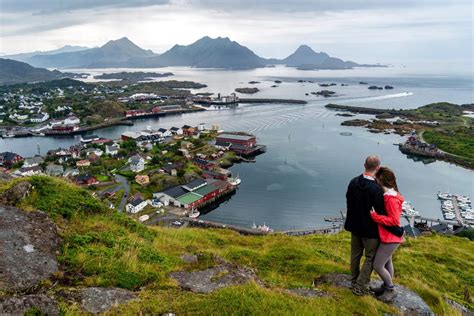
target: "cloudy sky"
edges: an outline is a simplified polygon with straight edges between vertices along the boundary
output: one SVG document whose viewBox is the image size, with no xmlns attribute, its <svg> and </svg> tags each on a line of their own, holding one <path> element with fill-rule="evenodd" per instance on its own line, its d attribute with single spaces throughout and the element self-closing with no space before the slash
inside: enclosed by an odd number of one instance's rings
<svg viewBox="0 0 474 316">
<path fill-rule="evenodd" d="M 0 52 L 4 54 L 55 49 L 67 44 L 93 47 L 102 45 L 109 40 L 126 36 L 139 46 L 161 53 L 176 43 L 189 44 L 205 35 L 229 37 L 250 48 L 263 57 L 285 57 L 301 44 L 308 44 L 317 51 L 325 51 L 335 56 L 360 62 L 388 62 L 397 63 L 451 61 L 472 67 L 473 41 L 473 6 L 470 0 L 268 0 L 65 0 L 0 0 Z"/>
</svg>

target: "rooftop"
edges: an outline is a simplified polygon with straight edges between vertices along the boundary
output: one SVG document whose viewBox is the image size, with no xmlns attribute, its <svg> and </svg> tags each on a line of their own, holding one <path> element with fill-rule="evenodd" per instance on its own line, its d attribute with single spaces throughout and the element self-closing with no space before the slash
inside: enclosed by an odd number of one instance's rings
<svg viewBox="0 0 474 316">
<path fill-rule="evenodd" d="M 189 192 L 177 198 L 178 201 L 183 204 L 189 204 L 197 201 L 203 197 L 192 192 Z"/>
</svg>

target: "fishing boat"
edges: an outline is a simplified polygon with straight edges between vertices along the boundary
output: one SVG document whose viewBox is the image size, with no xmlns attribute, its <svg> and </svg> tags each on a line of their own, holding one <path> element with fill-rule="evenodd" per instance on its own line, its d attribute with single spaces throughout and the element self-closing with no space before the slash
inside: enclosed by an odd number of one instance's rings
<svg viewBox="0 0 474 316">
<path fill-rule="evenodd" d="M 200 212 L 198 210 L 194 209 L 192 209 L 192 210 L 188 215 L 189 218 L 196 218 L 200 216 Z"/>
<path fill-rule="evenodd" d="M 238 175 L 234 178 L 229 178 L 228 182 L 232 185 L 235 186 L 237 186 L 241 184 L 241 180 L 239 176 Z"/>
</svg>

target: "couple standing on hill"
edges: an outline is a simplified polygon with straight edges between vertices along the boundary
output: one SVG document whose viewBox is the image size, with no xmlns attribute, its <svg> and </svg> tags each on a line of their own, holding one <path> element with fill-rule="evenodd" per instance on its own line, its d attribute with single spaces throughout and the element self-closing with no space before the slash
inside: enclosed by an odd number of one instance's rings
<svg viewBox="0 0 474 316">
<path fill-rule="evenodd" d="M 345 225 L 345 229 L 351 232 L 351 272 L 352 290 L 354 294 L 359 295 L 373 294 L 385 301 L 391 301 L 396 295 L 393 282 L 394 271 L 392 259 L 393 254 L 403 240 L 403 229 L 400 225 L 403 198 L 398 191 L 395 174 L 392 170 L 386 167 L 380 167 L 380 160 L 377 156 L 373 155 L 366 158 L 364 166 L 366 171 L 361 175 L 351 180 L 346 194 L 347 204 L 347 215 Z M 369 287 L 370 278 L 373 269 L 377 272 L 383 281 L 383 285 L 377 289 Z M 360 268 L 360 263 L 363 253 L 366 260 Z"/>
</svg>

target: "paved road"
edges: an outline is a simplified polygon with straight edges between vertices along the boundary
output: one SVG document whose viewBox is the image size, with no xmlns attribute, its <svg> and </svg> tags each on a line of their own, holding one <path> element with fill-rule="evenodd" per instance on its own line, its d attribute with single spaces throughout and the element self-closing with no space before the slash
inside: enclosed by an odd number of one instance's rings
<svg viewBox="0 0 474 316">
<path fill-rule="evenodd" d="M 130 186 L 127 179 L 121 175 L 115 174 L 115 179 L 121 184 L 117 187 L 118 189 L 117 190 L 123 189 L 124 190 L 124 194 L 121 201 L 120 202 L 118 210 L 120 212 L 122 212 L 124 208 L 128 197 L 129 197 L 130 191 Z"/>
</svg>

